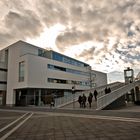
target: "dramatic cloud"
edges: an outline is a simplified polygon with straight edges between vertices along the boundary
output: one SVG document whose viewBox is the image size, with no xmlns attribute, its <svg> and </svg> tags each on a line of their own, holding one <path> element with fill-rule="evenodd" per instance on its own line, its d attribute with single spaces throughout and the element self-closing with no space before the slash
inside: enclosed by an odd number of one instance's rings
<svg viewBox="0 0 140 140">
<path fill-rule="evenodd" d="M 69 6 L 69 2 L 64 0 L 56 0 L 58 1 L 52 0 L 35 0 L 34 3 L 36 7 L 37 13 L 39 14 L 42 21 L 43 22 L 48 26 L 52 26 L 58 23 L 67 25 L 69 21 L 69 14 L 67 9 Z"/>
<path fill-rule="evenodd" d="M 64 50 L 68 48 L 67 47 L 72 45 L 76 45 L 80 43 L 82 43 L 86 41 L 88 41 L 92 39 L 91 35 L 86 32 L 77 31 L 73 30 L 69 31 L 71 32 L 66 32 L 63 34 L 58 36 L 57 39 L 57 46 L 61 48 L 58 49 Z"/>
<path fill-rule="evenodd" d="M 93 55 L 95 50 L 95 47 L 93 47 L 87 50 L 85 48 L 80 55 L 77 57 L 82 57 L 86 59 L 84 60 L 94 59 Z"/>
<path fill-rule="evenodd" d="M 33 12 L 32 14 L 32 11 L 25 11 L 24 15 L 22 15 L 22 14 L 10 11 L 6 17 L 5 18 L 5 24 L 8 29 L 9 26 L 11 31 L 15 31 L 15 35 L 16 33 L 18 37 L 19 36 L 23 38 L 23 37 L 27 36 L 32 37 L 39 34 L 41 31 L 41 25 L 39 20 L 35 18 L 37 17 L 36 16 Z M 21 31 L 22 28 L 22 33 Z"/>
<path fill-rule="evenodd" d="M 41 33 L 45 35 L 44 31 L 50 31 L 49 29 L 53 27 L 58 24 L 64 26 L 63 30 L 58 30 L 56 38 L 55 43 L 58 51 L 68 55 L 68 51 L 69 53 L 70 57 L 73 49 L 73 56 L 78 59 L 86 62 L 92 65 L 94 69 L 103 71 L 108 72 L 118 70 L 118 71 L 122 70 L 127 67 L 133 67 L 134 69 L 138 69 L 140 62 L 140 0 L 124 0 L 120 1 L 116 0 L 33 0 L 6 0 L 0 2 L 0 43 L 1 41 L 0 47 L 3 47 L 16 40 L 21 39 L 35 38 L 39 37 Z M 49 32 L 43 39 L 51 37 L 54 32 L 51 32 L 49 37 Z M 45 43 L 44 46 L 48 46 Z M 51 44 L 50 42 L 47 43 Z"/>
<path fill-rule="evenodd" d="M 39 35 L 42 31 L 43 30 L 43 26 L 38 16 L 34 12 L 23 7 L 22 3 L 19 3 L 22 1 L 7 1 L 8 3 L 6 4 L 9 9 L 1 19 L 1 22 L 3 22 L 2 30 L 0 32 L 0 40 L 1 42 L 0 47 L 3 47 L 3 45 L 9 45 L 9 43 L 13 43 L 13 42 L 18 40 L 21 39 L 25 40 L 28 37 L 32 38 Z"/>
<path fill-rule="evenodd" d="M 64 44 L 69 46 L 75 44 L 75 41 L 78 40 L 77 44 L 83 42 L 87 35 L 87 32 L 89 37 L 87 40 L 88 42 L 89 38 L 91 40 L 98 40 L 102 41 L 106 40 L 109 36 L 115 36 L 119 38 L 126 38 L 128 34 L 132 36 L 134 35 L 134 31 L 131 31 L 132 26 L 138 27 L 140 15 L 139 16 L 140 9 L 139 11 L 140 2 L 136 1 L 132 1 L 124 0 L 123 2 L 119 2 L 115 0 L 114 1 L 108 0 L 97 1 L 93 0 L 94 1 L 84 1 L 81 5 L 81 1 L 79 1 L 79 4 L 72 4 L 69 10 L 69 17 L 70 21 L 68 22 L 72 23 L 68 26 L 69 30 L 69 33 L 66 29 L 66 32 L 59 36 L 57 42 L 59 47 L 64 49 Z M 73 32 L 73 34 L 77 34 L 79 30 L 80 35 L 75 37 L 75 40 L 74 39 L 73 41 L 73 37 L 70 36 L 66 38 L 64 36 L 70 34 L 73 29 L 74 27 L 76 33 Z M 59 43 L 61 42 L 63 41 L 62 47 Z M 86 35 L 84 34 L 86 31 Z M 81 37 L 82 34 L 83 37 Z"/>
</svg>

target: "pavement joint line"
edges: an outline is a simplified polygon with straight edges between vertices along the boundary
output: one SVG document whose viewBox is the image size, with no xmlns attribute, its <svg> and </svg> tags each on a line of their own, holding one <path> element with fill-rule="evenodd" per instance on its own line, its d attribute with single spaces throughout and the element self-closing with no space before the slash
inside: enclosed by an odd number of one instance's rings
<svg viewBox="0 0 140 140">
<path fill-rule="evenodd" d="M 23 124 L 30 118 L 31 118 L 34 113 L 31 113 L 28 117 L 21 122 L 11 130 L 2 137 L 1 136 L 0 140 L 6 140 L 4 139 L 8 138 L 8 136 L 9 136 L 15 131 Z"/>
<path fill-rule="evenodd" d="M 21 119 L 26 115 L 29 113 L 26 113 L 20 117 L 9 124 L 4 127 L 0 129 L 0 133 L 15 123 Z"/>
<path fill-rule="evenodd" d="M 0 120 L 4 120 L 11 119 L 15 119 L 20 116 L 15 116 L 13 117 L 0 117 Z"/>
<path fill-rule="evenodd" d="M 0 109 L 0 111 L 5 111 L 10 112 L 8 111 L 17 112 L 21 112 L 21 113 L 25 112 L 23 113 L 28 112 L 33 112 L 38 114 L 42 114 L 54 116 L 65 116 L 69 117 L 67 116 L 72 117 L 77 117 L 90 118 L 101 119 L 112 120 L 121 121 L 136 122 L 140 122 L 140 119 L 138 118 L 132 118 L 122 117 L 110 116 L 96 115 L 90 115 L 78 114 L 66 113 L 62 113 L 48 112 L 34 111 L 17 110 L 5 109 L 7 110 L 3 109 Z"/>
<path fill-rule="evenodd" d="M 32 112 L 30 111 L 26 110 L 28 111 L 24 110 L 20 110 L 8 109 L 0 109 L 0 111 L 9 112 L 14 112 L 23 113 L 27 113 Z"/>
<path fill-rule="evenodd" d="M 34 137 L 47 136 L 48 134 L 49 133 L 43 134 L 45 133 L 41 134 L 32 134 L 24 133 L 24 135 L 20 135 L 19 134 L 18 138 L 22 138 L 26 136 L 25 135 L 28 135 L 29 137 L 33 137 L 36 136 Z M 10 138 L 17 138 L 15 136 L 11 136 Z M 0 140 L 1 140 L 1 139 L 0 138 Z"/>
<path fill-rule="evenodd" d="M 109 116 L 94 115 L 87 115 L 79 114 L 65 113 L 51 113 L 49 112 L 45 113 L 42 114 L 46 114 L 52 116 L 59 116 L 74 117 L 89 118 L 93 119 L 92 118 L 98 119 L 113 120 L 120 121 L 135 122 L 140 122 L 140 119 L 138 118 L 131 118 L 123 117 Z M 37 112 L 41 114 L 43 113 L 39 112 Z"/>
</svg>

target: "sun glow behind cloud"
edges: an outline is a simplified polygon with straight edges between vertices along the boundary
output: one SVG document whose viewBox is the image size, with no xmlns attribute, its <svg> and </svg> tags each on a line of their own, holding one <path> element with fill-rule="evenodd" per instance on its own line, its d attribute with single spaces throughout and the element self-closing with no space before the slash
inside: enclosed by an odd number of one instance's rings
<svg viewBox="0 0 140 140">
<path fill-rule="evenodd" d="M 39 33 L 41 34 L 37 37 L 32 39 L 33 38 L 27 38 L 26 41 L 32 44 L 39 46 L 39 47 L 52 49 L 56 51 L 58 51 L 58 50 L 55 43 L 56 38 L 59 34 L 65 30 L 65 26 L 64 26 L 60 24 L 57 24 L 49 28 L 47 27 L 45 27 L 42 33 Z"/>
<path fill-rule="evenodd" d="M 78 55 L 85 49 L 90 49 L 93 44 L 92 42 L 88 41 L 89 42 L 85 42 L 77 45 L 74 45 L 70 47 L 64 51 L 64 54 L 70 56 L 74 58 Z M 81 57 L 81 61 L 84 61 L 83 57 L 82 59 Z"/>
</svg>

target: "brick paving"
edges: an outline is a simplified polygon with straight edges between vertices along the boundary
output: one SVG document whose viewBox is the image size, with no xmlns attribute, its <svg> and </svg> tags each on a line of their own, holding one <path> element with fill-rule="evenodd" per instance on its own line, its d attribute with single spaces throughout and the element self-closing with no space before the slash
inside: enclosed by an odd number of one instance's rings
<svg viewBox="0 0 140 140">
<path fill-rule="evenodd" d="M 15 120 L 23 114 L 24 113 L 15 112 L 11 112 L 13 111 L 9 112 L 10 111 L 6 112 L 8 111 L 0 111 L 0 129 L 9 124 L 10 123 Z"/>
<path fill-rule="evenodd" d="M 74 104 L 72 103 L 66 105 L 60 108 L 74 109 L 72 108 L 74 107 L 76 109 L 82 109 L 84 108 L 80 108 L 80 105 L 77 100 Z M 97 107 L 97 103 L 93 98 L 93 100 L 91 104 L 91 108 L 89 106 L 88 102 L 86 102 L 86 108 L 84 109 L 93 109 L 94 111 Z"/>
<path fill-rule="evenodd" d="M 95 112 L 97 111 L 92 112 L 92 114 L 90 110 L 80 110 L 78 114 L 77 114 L 78 110 L 71 110 L 67 111 L 63 110 L 57 110 L 55 113 L 54 110 L 46 111 L 42 111 L 44 110 L 40 108 L 40 112 L 39 113 L 39 108 L 31 108 L 33 109 L 22 108 L 22 110 L 26 111 L 32 110 L 33 113 L 34 111 L 34 115 L 6 139 L 9 140 L 139 140 L 140 138 L 140 112 L 136 112 L 110 111 L 101 111 Z M 95 118 L 86 118 L 86 116 L 82 117 L 75 117 L 74 114 L 79 116 L 85 115 L 89 116 L 88 115 L 92 116 L 97 115 L 97 114 L 101 116 L 105 115 L 112 116 L 117 116 L 119 113 L 119 116 L 135 118 L 139 119 L 139 121 L 137 122 L 128 121 L 110 120 Z M 19 112 L 13 112 L 12 110 L 6 111 L 1 111 L 0 109 L 0 119 L 3 118 L 2 120 L 6 122 L 6 120 L 8 125 L 10 118 L 13 120 L 20 116 L 24 114 L 25 113 Z M 66 116 L 60 116 L 62 112 L 66 114 L 68 115 Z M 73 115 L 74 116 L 70 116 L 70 111 Z M 1 124 L 1 120 L 0 122 L 0 126 Z M 56 114 L 59 113 L 59 115 Z M 50 115 L 48 114 L 51 113 Z"/>
<path fill-rule="evenodd" d="M 9 140 L 16 140 L 14 139 L 21 140 L 71 140 L 91 140 L 95 139 L 99 140 L 124 140 L 122 139 L 131 140 L 138 140 L 140 139 L 140 135 L 139 131 L 140 127 L 140 123 L 126 122 L 121 121 L 101 120 L 97 119 L 79 118 L 74 117 L 54 116 L 41 115 L 37 116 L 35 115 L 25 123 L 16 131 L 10 136 L 6 139 Z"/>
</svg>

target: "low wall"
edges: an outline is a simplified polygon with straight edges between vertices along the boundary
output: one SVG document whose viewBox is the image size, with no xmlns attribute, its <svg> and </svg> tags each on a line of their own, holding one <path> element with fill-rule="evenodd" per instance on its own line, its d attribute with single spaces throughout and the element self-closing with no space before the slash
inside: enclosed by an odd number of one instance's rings
<svg viewBox="0 0 140 140">
<path fill-rule="evenodd" d="M 107 106 L 102 110 L 105 110 L 116 109 L 126 106 L 125 97 L 125 95 L 121 97 L 116 100 Z"/>
</svg>

